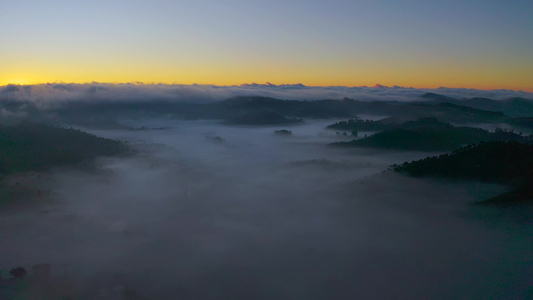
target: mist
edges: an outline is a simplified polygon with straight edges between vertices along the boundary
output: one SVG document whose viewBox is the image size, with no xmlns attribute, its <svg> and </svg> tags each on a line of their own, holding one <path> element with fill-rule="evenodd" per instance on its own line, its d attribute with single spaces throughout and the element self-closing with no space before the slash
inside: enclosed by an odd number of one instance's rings
<svg viewBox="0 0 533 300">
<path fill-rule="evenodd" d="M 386 171 L 390 165 L 426 157 L 432 153 L 362 149 L 339 149 L 328 147 L 327 143 L 350 138 L 320 133 L 332 120 L 312 121 L 290 126 L 223 126 L 214 121 L 188 121 L 160 118 L 156 119 L 121 119 L 126 129 L 100 130 L 81 128 L 97 135 L 125 141 L 138 152 L 128 157 L 99 159 L 95 170 L 55 169 L 37 180 L 37 186 L 51 191 L 40 205 L 0 212 L 0 270 L 5 271 L 15 267 L 46 263 L 53 265 L 53 274 L 70 282 L 86 299 L 112 299 L 109 293 L 114 289 L 128 287 L 147 299 L 268 299 L 439 298 L 515 298 L 527 292 L 532 276 L 531 227 L 507 218 L 487 218 L 495 213 L 489 208 L 474 207 L 471 203 L 502 191 L 506 187 L 477 183 L 456 183 L 408 178 Z M 292 136 L 275 135 L 274 130 L 291 129 Z"/>
<path fill-rule="evenodd" d="M 233 86 L 166 84 L 148 84 L 138 83 L 116 84 L 94 82 L 83 84 L 61 83 L 54 83 L 19 86 L 15 85 L 0 86 L 0 99 L 4 99 L 33 102 L 42 109 L 52 109 L 67 101 L 121 101 L 125 102 L 144 101 L 148 99 L 152 101 L 169 101 L 199 103 L 208 103 L 222 100 L 233 97 L 247 96 L 251 95 L 291 100 L 313 100 L 349 98 L 366 101 L 402 101 L 406 102 L 421 101 L 418 97 L 428 92 L 438 93 L 445 96 L 458 98 L 485 97 L 500 100 L 514 97 L 533 98 L 533 93 L 521 91 L 507 90 L 483 90 L 460 88 L 449 88 L 443 87 L 434 89 L 422 88 L 401 87 L 397 86 L 389 87 L 379 85 L 375 87 L 321 86 L 306 86 L 302 84 L 244 84 L 237 86 Z"/>
</svg>

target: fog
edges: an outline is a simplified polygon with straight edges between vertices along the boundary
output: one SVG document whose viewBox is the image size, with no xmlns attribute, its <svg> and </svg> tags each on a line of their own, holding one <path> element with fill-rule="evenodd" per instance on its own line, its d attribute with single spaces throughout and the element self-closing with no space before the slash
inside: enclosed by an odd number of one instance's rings
<svg viewBox="0 0 533 300">
<path fill-rule="evenodd" d="M 291 100 L 313 100 L 349 98 L 366 101 L 403 101 L 407 102 L 420 101 L 423 94 L 430 92 L 459 99 L 477 97 L 484 97 L 498 100 L 507 99 L 512 97 L 533 98 L 533 93 L 521 91 L 507 90 L 483 90 L 459 88 L 449 88 L 443 87 L 434 89 L 403 87 L 396 86 L 392 87 L 381 86 L 377 87 L 339 86 L 306 86 L 302 84 L 285 84 L 281 85 L 269 84 L 244 84 L 237 86 L 233 86 L 166 84 L 146 84 L 138 83 L 116 84 L 94 82 L 83 84 L 61 83 L 54 83 L 19 86 L 15 85 L 0 86 L 0 99 L 31 101 L 44 110 L 56 108 L 60 104 L 69 101 L 144 101 L 148 99 L 152 101 L 181 101 L 195 103 L 206 103 L 223 100 L 227 98 L 252 95 Z"/>
<path fill-rule="evenodd" d="M 331 148 L 326 143 L 351 139 L 341 136 L 320 134 L 325 126 L 337 120 L 309 121 L 301 125 L 278 127 L 253 127 L 223 126 L 211 121 L 184 121 L 169 119 L 123 120 L 122 124 L 135 130 L 86 130 L 97 135 L 127 141 L 138 153 L 127 157 L 100 159 L 96 170 L 56 169 L 39 179 L 37 184 L 52 191 L 43 203 L 32 208 L 0 212 L 0 269 L 4 274 L 11 268 L 47 262 L 53 266 L 53 274 L 67 280 L 88 299 L 109 299 L 107 291 L 117 287 L 130 287 L 147 299 L 328 299 L 519 298 L 526 293 L 532 279 L 531 226 L 498 214 L 492 209 L 473 206 L 472 202 L 500 193 L 505 187 L 478 183 L 454 183 L 404 177 L 385 170 L 392 164 L 423 158 L 433 153 Z M 291 129 L 292 136 L 275 135 L 274 130 Z"/>
</svg>

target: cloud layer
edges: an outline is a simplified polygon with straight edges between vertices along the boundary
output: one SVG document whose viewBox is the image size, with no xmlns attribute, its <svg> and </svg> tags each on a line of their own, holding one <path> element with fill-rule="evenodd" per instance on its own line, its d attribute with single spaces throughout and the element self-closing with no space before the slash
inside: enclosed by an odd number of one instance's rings
<svg viewBox="0 0 533 300">
<path fill-rule="evenodd" d="M 262 84 L 245 84 L 238 86 L 192 85 L 157 84 L 117 84 L 99 83 L 77 84 L 48 84 L 18 86 L 14 85 L 0 86 L 0 99 L 27 101 L 42 103 L 82 100 L 100 100 L 123 101 L 155 100 L 176 101 L 203 103 L 218 101 L 237 96 L 263 96 L 291 100 L 310 100 L 351 98 L 366 101 L 376 100 L 387 101 L 415 101 L 420 100 L 420 96 L 427 92 L 432 92 L 455 98 L 461 98 L 484 97 L 498 100 L 514 97 L 520 97 L 533 99 L 533 93 L 509 90 L 482 90 L 459 88 L 418 89 L 403 87 L 387 87 L 379 85 L 372 87 L 320 86 L 306 86 L 302 84 L 275 85 L 270 83 Z"/>
</svg>

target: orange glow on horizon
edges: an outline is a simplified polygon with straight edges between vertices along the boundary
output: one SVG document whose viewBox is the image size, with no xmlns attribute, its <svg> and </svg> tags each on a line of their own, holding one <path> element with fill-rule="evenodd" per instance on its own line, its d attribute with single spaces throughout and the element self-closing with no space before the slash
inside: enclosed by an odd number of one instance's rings
<svg viewBox="0 0 533 300">
<path fill-rule="evenodd" d="M 427 17 L 439 10 L 429 8 L 440 4 L 389 6 L 370 2 L 364 5 L 343 1 L 337 5 L 306 5 L 305 9 L 294 4 L 283 5 L 288 10 L 264 9 L 258 4 L 204 5 L 193 1 L 185 5 L 170 1 L 151 1 L 132 1 L 125 10 L 119 0 L 102 7 L 89 1 L 72 1 L 71 5 L 43 5 L 44 12 L 20 1 L 10 1 L 0 21 L 6 29 L 4 40 L 9 41 L 0 47 L 0 85 L 15 84 L 35 84 L 55 82 L 90 83 L 125 83 L 134 82 L 176 84 L 195 84 L 228 86 L 246 83 L 301 83 L 308 86 L 397 86 L 432 89 L 442 87 L 488 90 L 499 89 L 533 92 L 533 40 L 527 38 L 533 24 L 522 4 L 490 5 L 485 3 L 469 4 L 465 1 L 455 1 L 458 8 L 465 6 L 484 8 L 470 10 L 480 14 L 473 14 L 459 22 L 448 22 L 457 15 L 451 11 L 443 11 L 433 22 Z M 486 9 L 497 15 L 507 10 L 500 22 L 494 22 Z"/>
<path fill-rule="evenodd" d="M 253 84 L 251 83 L 263 84 L 270 83 L 274 85 L 295 84 L 302 84 L 306 86 L 313 87 L 341 86 L 352 87 L 373 87 L 377 84 L 387 87 L 392 87 L 397 86 L 407 88 L 423 89 L 452 88 L 461 88 L 483 90 L 497 90 L 501 89 L 528 92 L 533 94 L 533 88 L 521 87 L 522 86 L 505 87 L 494 85 L 471 85 L 449 84 L 410 84 L 388 83 L 380 81 L 358 82 L 325 82 L 285 81 L 263 81 L 257 80 L 233 82 L 225 81 L 136 81 L 109 81 L 105 80 L 75 81 L 65 81 L 61 80 L 49 81 L 37 81 L 22 79 L 12 79 L 10 80 L 0 81 L 0 87 L 11 85 L 29 86 L 33 85 L 52 84 L 119 84 L 142 85 L 156 85 L 160 84 L 175 85 L 191 85 L 195 84 L 200 85 L 231 86 L 239 86 L 245 84 Z"/>
<path fill-rule="evenodd" d="M 31 82 L 25 79 L 18 78 L 16 79 L 7 80 L 6 82 L 2 83 L 0 83 L 2 86 L 9 85 L 30 85 L 39 84 L 37 83 Z"/>
<path fill-rule="evenodd" d="M 505 75 L 510 71 L 495 75 L 487 74 L 482 74 L 472 71 L 445 70 L 438 74 L 430 74 L 416 70 L 405 73 L 403 69 L 389 70 L 391 72 L 381 72 L 382 68 L 377 68 L 372 71 L 358 70 L 354 68 L 338 68 L 321 65 L 296 68 L 289 66 L 270 69 L 266 68 L 249 68 L 236 66 L 232 69 L 225 65 L 219 67 L 197 68 L 191 66 L 178 70 L 170 68 L 166 69 L 145 65 L 141 68 L 132 71 L 125 68 L 109 69 L 96 67 L 92 69 L 84 68 L 82 72 L 77 69 L 63 69 L 59 66 L 53 71 L 47 72 L 49 65 L 35 70 L 27 67 L 17 71 L 0 74 L 0 87 L 10 84 L 23 85 L 34 85 L 50 83 L 64 83 L 89 84 L 93 82 L 115 84 L 178 84 L 189 85 L 193 84 L 206 85 L 231 86 L 254 82 L 261 84 L 268 82 L 278 85 L 302 83 L 307 86 L 340 86 L 357 87 L 366 86 L 371 87 L 377 84 L 389 87 L 395 86 L 410 87 L 421 89 L 433 89 L 441 87 L 487 90 L 505 89 L 518 91 L 533 92 L 533 85 L 526 70 L 516 70 L 514 78 L 510 78 Z M 524 79 L 519 81 L 513 79 L 517 78 Z"/>
<path fill-rule="evenodd" d="M 0 85 L 15 84 L 70 83 L 133 83 L 194 84 L 228 86 L 254 82 L 259 83 L 271 82 L 275 84 L 288 84 L 301 83 L 308 86 L 372 86 L 379 84 L 386 86 L 396 86 L 433 89 L 438 87 L 467 88 L 484 90 L 503 89 L 533 92 L 533 74 L 529 68 L 530 62 L 518 59 L 498 65 L 487 65 L 484 60 L 475 61 L 450 58 L 440 60 L 436 59 L 425 61 L 390 56 L 387 60 L 369 56 L 347 59 L 339 57 L 307 58 L 295 59 L 276 57 L 269 59 L 261 57 L 244 57 L 239 61 L 230 56 L 184 59 L 177 57 L 147 57 L 126 54 L 106 57 L 92 56 L 82 59 L 75 55 L 60 58 L 44 56 L 33 61 L 28 57 L 20 57 L 4 65 L 0 77 Z"/>
</svg>

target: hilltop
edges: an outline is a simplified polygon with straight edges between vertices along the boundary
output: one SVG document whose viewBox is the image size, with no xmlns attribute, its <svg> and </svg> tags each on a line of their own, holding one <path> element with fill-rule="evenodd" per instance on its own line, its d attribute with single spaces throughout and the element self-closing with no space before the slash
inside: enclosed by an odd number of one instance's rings
<svg viewBox="0 0 533 300">
<path fill-rule="evenodd" d="M 445 178 L 461 180 L 478 180 L 484 182 L 506 184 L 512 187 L 512 191 L 487 200 L 487 203 L 533 202 L 533 146 L 516 142 L 486 142 L 464 147 L 450 153 L 431 157 L 412 162 L 406 162 L 398 166 L 394 166 L 394 171 L 416 177 L 424 177 Z"/>
<path fill-rule="evenodd" d="M 351 142 L 338 142 L 330 145 L 342 147 L 365 147 L 391 149 L 406 150 L 429 151 L 450 151 L 461 147 L 470 144 L 478 143 L 484 141 L 517 141 L 526 142 L 530 139 L 508 131 L 498 130 L 491 132 L 483 129 L 470 127 L 456 127 L 446 123 L 440 122 L 435 119 L 422 118 L 415 121 L 410 121 L 399 124 L 385 124 L 378 122 L 363 122 L 362 125 L 373 125 L 376 129 L 378 124 L 384 128 L 390 128 L 364 138 L 350 141 Z M 342 126 L 358 125 L 359 122 L 348 122 L 339 124 Z"/>
<path fill-rule="evenodd" d="M 4 126 L 0 125 L 0 174 L 11 174 L 16 172 L 33 171 L 41 171 L 46 170 L 52 167 L 73 165 L 88 161 L 100 156 L 112 156 L 122 154 L 127 152 L 127 147 L 121 142 L 96 136 L 76 129 L 59 127 L 25 122 L 17 125 L 9 126 Z"/>
</svg>

